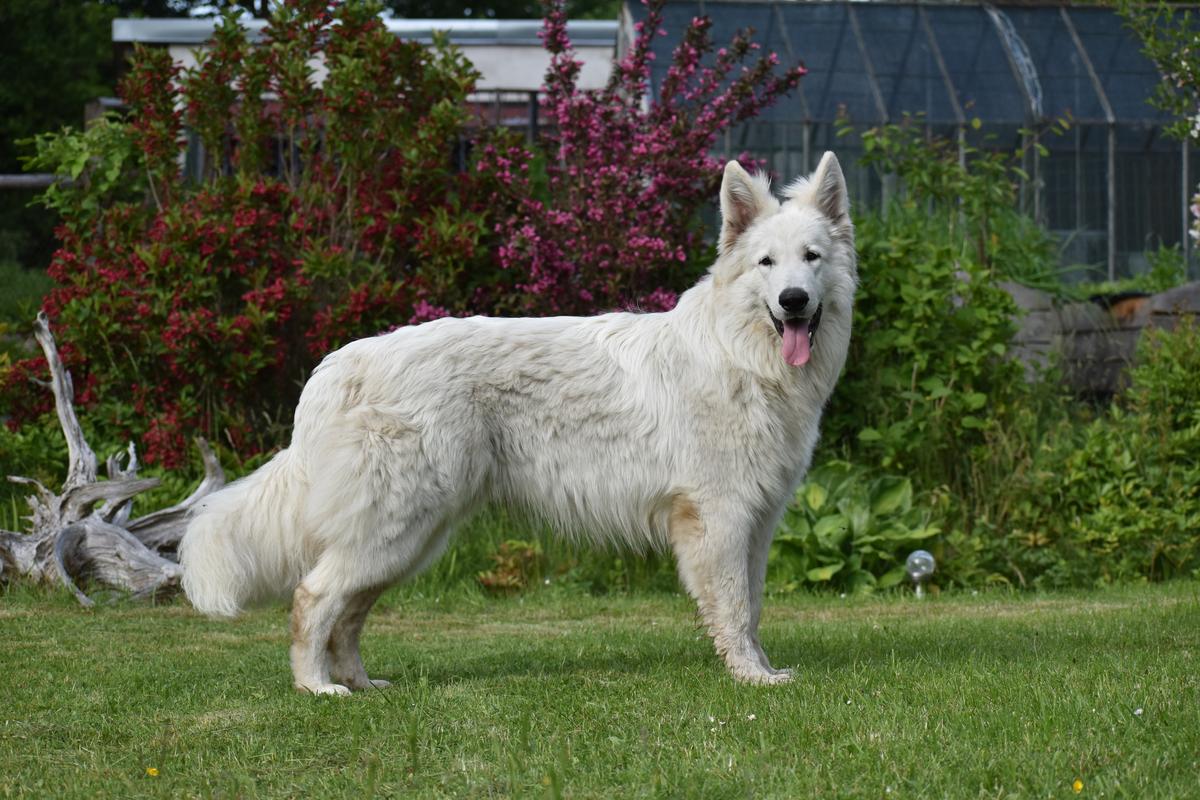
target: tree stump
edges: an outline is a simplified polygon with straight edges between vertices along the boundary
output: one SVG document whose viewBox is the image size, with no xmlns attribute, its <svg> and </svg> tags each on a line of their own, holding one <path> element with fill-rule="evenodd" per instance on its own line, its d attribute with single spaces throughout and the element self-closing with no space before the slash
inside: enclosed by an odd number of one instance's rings
<svg viewBox="0 0 1200 800">
<path fill-rule="evenodd" d="M 0 530 L 0 579 L 14 572 L 36 581 L 64 584 L 84 607 L 95 604 L 78 586 L 85 581 L 129 592 L 136 597 L 158 597 L 177 591 L 182 571 L 176 559 L 177 546 L 186 529 L 189 511 L 200 499 L 224 485 L 226 477 L 218 460 L 204 438 L 195 439 L 206 474 L 193 493 L 179 504 L 130 520 L 132 498 L 160 484 L 158 479 L 138 479 L 136 449 L 131 441 L 124 459 L 115 454 L 106 461 L 107 480 L 98 480 L 96 455 L 85 438 L 74 409 L 72 378 L 62 363 L 45 313 L 38 313 L 34 332 L 49 365 L 57 415 L 69 448 L 68 477 L 57 495 L 34 479 L 10 475 L 8 480 L 30 486 L 34 493 L 26 498 L 31 510 L 28 533 Z"/>
</svg>

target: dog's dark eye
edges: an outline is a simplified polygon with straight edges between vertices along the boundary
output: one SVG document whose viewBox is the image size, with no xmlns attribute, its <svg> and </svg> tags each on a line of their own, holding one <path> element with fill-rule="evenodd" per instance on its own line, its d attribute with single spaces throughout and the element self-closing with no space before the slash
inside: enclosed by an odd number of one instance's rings
<svg viewBox="0 0 1200 800">
<path fill-rule="evenodd" d="M 768 267 L 773 265 L 773 259 L 769 256 L 763 256 L 758 263 L 763 266 L 768 266 Z"/>
<path fill-rule="evenodd" d="M 817 260 L 820 258 L 820 254 L 816 252 L 811 250 L 807 250 L 804 256 L 804 260 L 807 262 L 812 262 Z"/>
</svg>

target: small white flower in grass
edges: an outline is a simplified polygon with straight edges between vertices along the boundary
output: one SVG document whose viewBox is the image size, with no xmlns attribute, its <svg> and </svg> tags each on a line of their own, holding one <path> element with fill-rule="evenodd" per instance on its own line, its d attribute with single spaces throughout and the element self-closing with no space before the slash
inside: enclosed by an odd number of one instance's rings
<svg viewBox="0 0 1200 800">
<path fill-rule="evenodd" d="M 1135 716 L 1141 717 L 1143 714 L 1143 707 L 1139 707 L 1133 712 Z"/>
<path fill-rule="evenodd" d="M 714 716 L 708 714 L 707 718 L 708 722 L 712 723 L 716 721 Z"/>
<path fill-rule="evenodd" d="M 749 721 L 753 721 L 757 719 L 756 715 L 752 713 L 747 715 L 746 719 Z"/>
</svg>

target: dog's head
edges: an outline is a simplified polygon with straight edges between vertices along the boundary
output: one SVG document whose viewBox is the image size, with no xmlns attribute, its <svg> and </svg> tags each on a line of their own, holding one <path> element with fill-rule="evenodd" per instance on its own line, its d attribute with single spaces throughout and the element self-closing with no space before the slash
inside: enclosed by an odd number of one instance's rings
<svg viewBox="0 0 1200 800">
<path fill-rule="evenodd" d="M 761 175 L 752 176 L 733 160 L 726 164 L 720 197 L 722 220 L 718 259 L 712 270 L 715 287 L 737 291 L 761 306 L 763 321 L 773 326 L 781 340 L 781 351 L 785 362 L 796 368 L 808 362 L 823 314 L 833 309 L 848 314 L 857 282 L 853 226 L 849 216 L 848 194 L 840 165 L 832 152 L 826 152 L 814 173 L 787 186 L 782 203 L 772 195 L 768 179 Z"/>
</svg>

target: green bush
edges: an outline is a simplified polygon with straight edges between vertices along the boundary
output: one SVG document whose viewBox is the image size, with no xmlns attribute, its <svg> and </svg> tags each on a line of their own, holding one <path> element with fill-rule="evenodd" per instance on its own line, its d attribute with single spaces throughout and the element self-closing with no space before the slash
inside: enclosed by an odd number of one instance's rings
<svg viewBox="0 0 1200 800">
<path fill-rule="evenodd" d="M 1200 410 L 1200 328 L 1189 319 L 1173 331 L 1147 330 L 1141 338 L 1129 388 L 1103 413 L 1087 423 L 1064 428 L 1044 442 L 1029 470 L 1015 478 L 1009 492 L 1020 498 L 1006 519 L 997 520 L 995 566 L 1020 583 L 1039 586 L 1083 585 L 1134 580 L 1158 580 L 1183 576 L 1200 576 Z"/>
<path fill-rule="evenodd" d="M 790 591 L 807 585 L 836 588 L 853 593 L 894 586 L 904 578 L 904 561 L 909 553 L 940 532 L 939 526 L 931 524 L 929 512 L 913 505 L 913 485 L 908 479 L 887 475 L 872 477 L 867 469 L 835 461 L 812 470 L 787 510 L 772 546 L 768 563 L 768 579 L 773 590 Z"/>
<path fill-rule="evenodd" d="M 945 485 L 961 495 L 968 490 L 971 460 L 1004 425 L 1027 391 L 1022 366 L 1008 355 L 1017 309 L 1009 294 L 998 284 L 1018 272 L 1035 273 L 1048 269 L 1054 255 L 1047 236 L 1013 210 L 1016 170 L 1001 156 L 969 150 L 964 164 L 953 142 L 925 142 L 923 128 L 911 120 L 864 133 L 865 162 L 900 178 L 905 193 L 879 212 L 869 211 L 856 219 L 861 281 L 856 307 L 855 329 L 845 372 L 834 394 L 827 423 L 827 440 L 850 460 L 910 475 L 923 490 Z"/>
</svg>

